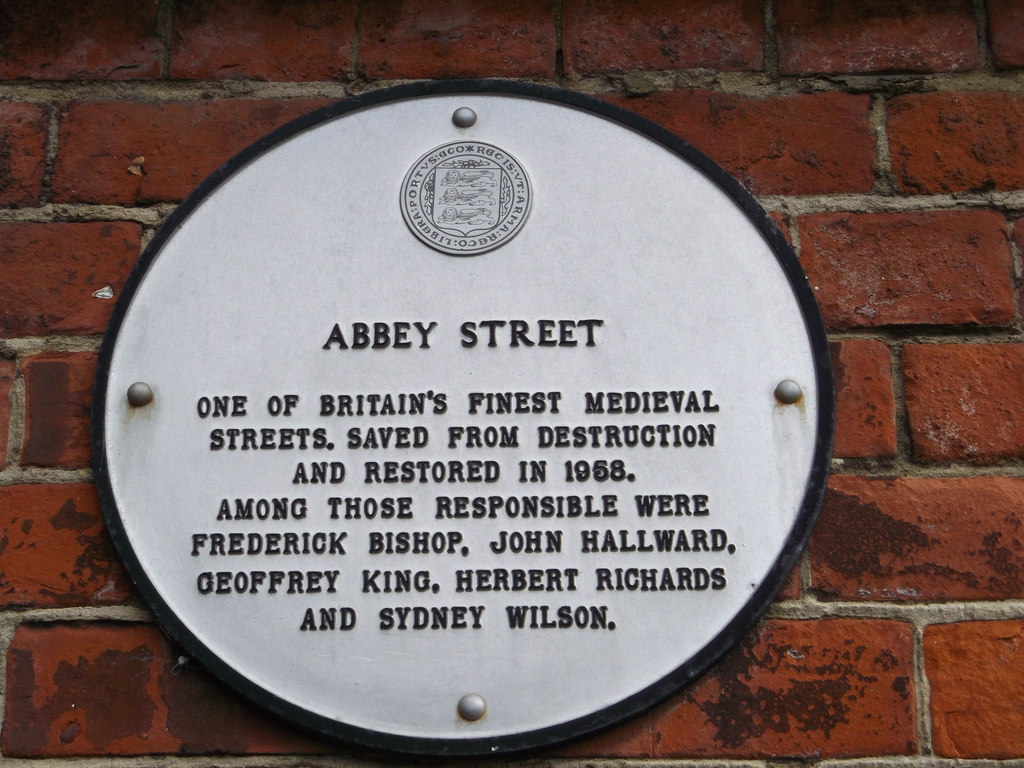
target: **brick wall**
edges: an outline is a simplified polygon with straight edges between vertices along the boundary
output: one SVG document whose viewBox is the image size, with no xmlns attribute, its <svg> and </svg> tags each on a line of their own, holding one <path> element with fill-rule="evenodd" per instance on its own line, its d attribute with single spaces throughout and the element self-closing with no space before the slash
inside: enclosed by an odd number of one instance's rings
<svg viewBox="0 0 1024 768">
<path fill-rule="evenodd" d="M 830 490 L 809 549 L 765 620 L 711 672 L 677 697 L 614 731 L 543 754 L 557 765 L 588 759 L 701 758 L 719 761 L 805 759 L 900 765 L 1024 757 L 1024 367 L 1020 298 L 1024 203 L 1024 7 L 1019 0 L 604 0 L 321 0 L 315 3 L 62 0 L 34 3 L 0 0 L 0 586 L 2 765 L 23 765 L 19 758 L 60 758 L 46 765 L 97 764 L 80 758 L 130 756 L 125 765 L 167 765 L 165 755 L 247 754 L 232 765 L 293 765 L 284 755 L 317 753 L 317 765 L 379 760 L 379 756 L 313 739 L 250 708 L 189 664 L 157 631 L 120 566 L 103 529 L 90 469 L 90 398 L 98 345 L 116 298 L 141 248 L 178 201 L 228 157 L 277 125 L 326 103 L 401 80 L 456 77 L 520 77 L 596 95 L 627 107 L 676 131 L 714 158 L 756 194 L 795 245 L 829 326 L 838 392 L 838 429 Z M 175 765 L 209 765 L 212 758 L 192 757 Z"/>
</svg>

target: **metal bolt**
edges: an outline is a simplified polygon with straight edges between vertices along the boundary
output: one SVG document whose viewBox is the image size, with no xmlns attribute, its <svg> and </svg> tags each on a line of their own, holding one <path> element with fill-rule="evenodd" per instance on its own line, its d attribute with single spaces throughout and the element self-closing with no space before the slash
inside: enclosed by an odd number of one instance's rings
<svg viewBox="0 0 1024 768">
<path fill-rule="evenodd" d="M 774 391 L 775 398 L 782 404 L 793 404 L 799 401 L 803 395 L 802 387 L 795 381 L 791 379 L 785 379 L 778 383 Z"/>
<path fill-rule="evenodd" d="M 457 710 L 460 717 L 467 721 L 476 721 L 482 718 L 486 711 L 486 703 L 482 696 L 475 694 L 467 694 L 460 699 L 458 703 Z"/>
<path fill-rule="evenodd" d="M 456 109 L 452 116 L 452 121 L 457 127 L 466 128 L 473 126 L 477 120 L 477 114 L 473 109 L 466 107 L 461 107 Z"/>
<path fill-rule="evenodd" d="M 146 382 L 135 382 L 127 389 L 127 399 L 131 406 L 138 407 L 144 406 L 150 403 L 153 399 L 154 394 L 152 388 Z"/>
</svg>

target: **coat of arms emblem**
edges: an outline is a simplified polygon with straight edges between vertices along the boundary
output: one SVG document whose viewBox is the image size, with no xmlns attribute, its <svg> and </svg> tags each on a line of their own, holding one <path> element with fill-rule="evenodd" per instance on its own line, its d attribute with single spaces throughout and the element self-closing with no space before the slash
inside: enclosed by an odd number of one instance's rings
<svg viewBox="0 0 1024 768">
<path fill-rule="evenodd" d="M 404 219 L 413 233 L 426 244 L 442 252 L 457 255 L 474 255 L 494 249 L 507 242 L 520 231 L 530 210 L 531 188 L 524 169 L 509 153 L 492 145 L 479 142 L 459 141 L 440 146 L 423 155 L 408 172 L 403 183 L 401 206 Z"/>
</svg>

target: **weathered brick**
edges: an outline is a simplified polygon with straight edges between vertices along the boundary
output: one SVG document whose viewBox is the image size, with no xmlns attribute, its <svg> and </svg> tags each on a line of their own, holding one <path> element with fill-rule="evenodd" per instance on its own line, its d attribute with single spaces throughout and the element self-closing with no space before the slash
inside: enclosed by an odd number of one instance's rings
<svg viewBox="0 0 1024 768">
<path fill-rule="evenodd" d="M 161 45 L 157 35 L 157 3 L 137 3 L 130 0 L 50 0 L 40 3 L 0 0 L 0 29 L 4 29 L 0 52 L 0 78 L 13 79 L 22 78 L 48 80 L 77 79 L 118 80 L 159 77 Z"/>
<path fill-rule="evenodd" d="M 814 0 L 779 0 L 776 11 L 779 62 L 780 70 L 787 74 L 822 73 L 851 73 L 901 71 L 922 72 L 956 71 L 976 68 L 980 65 L 971 0 L 835 0 L 825 3 Z"/>
<path fill-rule="evenodd" d="M 0 224 L 0 267 L 5 279 L 5 295 L 0 307 L 0 326 L 6 336 L 41 336 L 51 334 L 101 334 L 108 324 L 114 303 L 112 299 L 98 298 L 93 294 L 109 285 L 117 296 L 140 253 L 142 231 L 140 225 L 124 222 L 87 223 L 43 223 L 9 222 Z"/>
<path fill-rule="evenodd" d="M 165 716 L 159 696 L 158 668 L 169 666 L 172 657 L 156 629 L 146 626 L 94 624 L 90 626 L 29 625 L 18 628 L 8 653 L 5 721 L 3 731 L 3 751 L 7 756 L 26 756 L 148 753 L 174 750 L 177 744 L 164 726 Z"/>
<path fill-rule="evenodd" d="M 0 605 L 36 607 L 113 604 L 123 602 L 131 595 L 131 585 L 120 564 L 104 528 L 94 487 L 88 483 L 53 485 L 21 485 L 0 487 L 0 539 L 3 555 L 0 559 Z"/>
<path fill-rule="evenodd" d="M 247 3 L 242 14 L 237 4 L 228 0 L 189 0 L 175 4 L 174 38 L 170 68 L 170 77 L 208 79 L 238 78 L 283 81 L 305 81 L 344 79 L 352 75 L 356 15 L 354 0 L 326 0 L 322 2 L 292 4 L 263 0 Z"/>
<path fill-rule="evenodd" d="M 873 160 L 873 140 L 868 122 L 869 100 L 867 96 L 830 93 L 759 99 L 734 94 L 687 90 L 659 92 L 642 98 L 610 97 L 613 101 L 666 127 L 702 150 L 754 192 L 761 194 L 812 194 L 834 192 L 868 192 L 874 183 Z"/>
<path fill-rule="evenodd" d="M 781 587 L 775 599 L 777 601 L 799 600 L 802 596 L 801 573 L 800 561 L 798 561 Z"/>
<path fill-rule="evenodd" d="M 91 456 L 90 412 L 97 354 L 88 352 L 46 354 L 27 358 L 22 365 L 25 382 L 25 437 L 20 460 L 21 466 L 66 467 L 84 467 L 89 465 Z"/>
<path fill-rule="evenodd" d="M 324 752 L 328 746 L 291 730 L 237 698 L 190 665 L 181 668 L 178 654 L 153 626 L 95 623 L 88 625 L 23 625 L 17 630 L 8 653 L 6 714 L 3 731 L 4 755 L 25 757 L 160 754 Z"/>
<path fill-rule="evenodd" d="M 551 750 L 541 757 L 651 757 L 654 752 L 652 722 L 652 715 L 648 713 L 634 718 L 616 727 L 585 739 L 571 742 L 564 746 Z"/>
<path fill-rule="evenodd" d="M 654 713 L 654 744 L 657 757 L 702 757 L 803 758 L 872 756 L 914 753 L 916 746 L 912 632 L 910 625 L 891 621 L 835 619 L 810 621 L 765 621 L 692 687 Z"/>
<path fill-rule="evenodd" d="M 1013 223 L 1013 235 L 1012 240 L 1018 252 L 1024 254 L 1024 218 L 1018 218 Z M 1024 315 L 1024 283 L 1018 282 L 1018 310 Z"/>
<path fill-rule="evenodd" d="M 906 405 L 910 423 L 914 458 L 927 461 L 965 461 L 984 463 L 1024 456 L 1024 344 L 908 344 L 903 349 Z"/>
<path fill-rule="evenodd" d="M 895 455 L 897 444 L 895 424 L 895 404 L 889 350 L 884 342 L 869 340 L 847 340 L 829 343 L 836 394 L 836 433 L 833 449 L 834 456 L 845 458 L 868 457 L 890 457 Z"/>
<path fill-rule="evenodd" d="M 699 68 L 730 70 L 760 69 L 762 65 L 763 22 L 760 3 L 756 0 L 670 0 L 642 0 L 625 4 L 609 0 L 567 0 L 563 6 L 563 48 L 566 71 L 574 74 L 631 72 L 638 70 L 665 70 Z"/>
<path fill-rule="evenodd" d="M 916 324 L 1006 324 L 1014 319 L 1015 295 L 1006 223 L 1002 215 L 987 211 L 929 211 L 869 214 L 833 213 L 799 217 L 801 261 L 811 283 L 827 326 L 834 329 Z"/>
<path fill-rule="evenodd" d="M 38 104 L 14 102 L 10 103 L 0 103 L 0 205 L 11 206 L 30 206 L 38 204 L 44 175 L 48 118 L 48 108 Z"/>
<path fill-rule="evenodd" d="M 882 479 L 833 475 L 811 543 L 812 587 L 830 597 L 846 600 L 992 600 L 1024 597 L 1024 478 L 995 477 Z"/>
<path fill-rule="evenodd" d="M 261 100 L 227 100 L 180 103 L 86 102 L 70 104 L 63 116 L 60 132 L 60 144 L 54 172 L 53 193 L 56 202 L 79 202 L 141 204 L 182 200 L 202 180 L 239 151 L 282 124 L 331 102 L 327 100 L 298 99 L 294 100 L 265 99 Z"/>
<path fill-rule="evenodd" d="M 632 719 L 617 727 L 579 742 L 574 742 L 565 747 L 557 749 L 557 754 L 562 756 L 591 757 L 642 757 L 664 752 L 656 746 L 662 736 L 654 734 L 659 726 L 655 725 L 661 716 L 655 711 Z M 799 559 L 775 598 L 775 602 L 799 600 L 802 594 Z M 715 675 L 717 667 L 713 667 L 707 675 Z M 701 685 L 702 677 L 696 684 Z"/>
<path fill-rule="evenodd" d="M 770 212 L 769 216 L 788 243 L 792 246 L 792 236 L 787 218 L 784 214 L 777 212 Z"/>
<path fill-rule="evenodd" d="M 211 752 L 289 754 L 338 753 L 338 744 L 317 739 L 259 710 L 211 678 L 193 663 L 184 669 L 177 669 L 163 662 L 159 672 L 161 699 L 167 708 L 166 719 L 168 733 L 180 743 L 174 752 L 190 754 L 202 754 Z"/>
<path fill-rule="evenodd" d="M 989 34 L 995 65 L 999 68 L 1016 68 L 1024 66 L 1024 14 L 1022 14 L 1019 0 L 986 0 L 989 30 Z"/>
<path fill-rule="evenodd" d="M 891 99 L 888 106 L 887 129 L 893 170 L 901 191 L 912 194 L 1019 189 L 1024 187 L 1024 95 L 1012 93 L 940 92 L 904 95 Z"/>
<path fill-rule="evenodd" d="M 7 459 L 8 436 L 11 418 L 11 402 L 10 397 L 11 387 L 16 376 L 16 365 L 15 361 L 0 357 L 0 468 L 6 467 Z"/>
<path fill-rule="evenodd" d="M 555 15 L 552 0 L 522 0 L 514 4 L 499 0 L 450 0 L 444 3 L 419 3 L 412 0 L 376 0 L 361 7 L 360 66 L 363 74 L 370 78 L 433 78 L 502 76 L 507 77 L 553 77 L 555 72 Z"/>
<path fill-rule="evenodd" d="M 931 711 L 934 751 L 941 757 L 1010 759 L 1019 758 L 1024 751 L 1024 623 L 1017 621 L 981 621 L 930 626 L 925 629 L 924 638 L 925 667 L 930 686 Z"/>
</svg>

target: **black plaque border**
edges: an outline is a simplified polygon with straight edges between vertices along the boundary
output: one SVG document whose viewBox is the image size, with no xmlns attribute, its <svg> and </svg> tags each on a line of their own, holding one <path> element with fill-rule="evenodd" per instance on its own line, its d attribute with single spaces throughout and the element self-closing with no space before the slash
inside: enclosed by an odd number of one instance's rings
<svg viewBox="0 0 1024 768">
<path fill-rule="evenodd" d="M 212 674 L 261 707 L 318 734 L 377 749 L 430 756 L 468 756 L 503 755 L 546 747 L 603 730 L 645 712 L 697 679 L 742 639 L 764 613 L 797 561 L 813 527 L 826 488 L 835 423 L 833 382 L 825 329 L 811 289 L 793 251 L 773 221 L 744 187 L 701 151 L 669 131 L 625 109 L 599 99 L 538 84 L 492 79 L 421 82 L 402 85 L 354 96 L 295 119 L 247 147 L 210 175 L 178 206 L 148 244 L 129 277 L 113 311 L 111 321 L 100 348 L 94 396 L 92 446 L 96 482 L 105 520 L 116 548 L 135 584 L 167 634 Z M 493 738 L 437 739 L 403 736 L 357 727 L 312 713 L 260 687 L 208 650 L 189 630 L 161 598 L 127 539 L 110 481 L 105 445 L 105 415 L 110 367 L 117 338 L 138 287 L 165 244 L 190 215 L 221 183 L 249 162 L 293 136 L 329 120 L 389 102 L 426 96 L 460 94 L 497 94 L 558 103 L 607 119 L 641 133 L 692 165 L 717 184 L 760 230 L 786 275 L 801 310 L 813 354 L 817 385 L 818 420 L 814 456 L 804 498 L 784 547 L 765 579 L 722 631 L 691 658 L 651 686 L 615 704 L 585 716 L 550 727 Z"/>
</svg>

